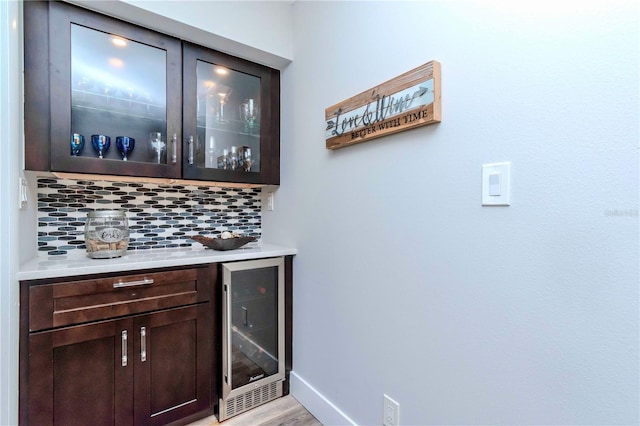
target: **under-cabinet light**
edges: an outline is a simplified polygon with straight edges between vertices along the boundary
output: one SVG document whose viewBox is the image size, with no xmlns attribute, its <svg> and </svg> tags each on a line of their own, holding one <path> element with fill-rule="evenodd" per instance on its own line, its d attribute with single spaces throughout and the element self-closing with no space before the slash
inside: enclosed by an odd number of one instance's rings
<svg viewBox="0 0 640 426">
<path fill-rule="evenodd" d="M 112 37 L 111 40 L 114 45 L 118 47 L 124 47 L 128 44 L 127 43 L 124 39 L 116 37 Z"/>
</svg>

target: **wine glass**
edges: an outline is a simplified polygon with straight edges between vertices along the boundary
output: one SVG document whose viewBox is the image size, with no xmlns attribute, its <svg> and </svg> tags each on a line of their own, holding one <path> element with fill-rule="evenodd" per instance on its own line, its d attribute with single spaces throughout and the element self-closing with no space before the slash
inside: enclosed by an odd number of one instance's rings
<svg viewBox="0 0 640 426">
<path fill-rule="evenodd" d="M 101 160 L 108 150 L 110 146 L 110 136 L 96 134 L 91 136 L 92 145 L 94 149 L 98 154 Z"/>
<path fill-rule="evenodd" d="M 77 81 L 76 83 L 78 88 L 82 93 L 81 99 L 84 100 L 86 91 L 92 87 L 93 86 L 93 82 L 89 77 L 85 76 L 81 76 Z"/>
<path fill-rule="evenodd" d="M 71 151 L 71 155 L 74 156 L 79 156 L 79 155 L 83 149 L 85 144 L 85 140 L 84 136 L 80 134 L 74 133 L 72 136 L 70 143 Z"/>
<path fill-rule="evenodd" d="M 152 96 L 150 92 L 144 92 L 143 96 L 144 102 L 146 105 L 146 111 L 149 112 L 151 103 L 152 103 Z"/>
<path fill-rule="evenodd" d="M 218 99 L 218 105 L 216 113 L 216 118 L 219 124 L 223 124 L 228 122 L 228 117 L 225 116 L 224 107 L 227 102 L 232 91 L 230 87 L 223 85 L 219 85 L 216 87 Z"/>
<path fill-rule="evenodd" d="M 127 155 L 132 152 L 135 146 L 135 139 L 130 137 L 122 136 L 118 136 L 116 139 L 116 146 L 121 154 L 123 162 L 128 160 Z"/>
<path fill-rule="evenodd" d="M 149 143 L 151 148 L 156 154 L 157 164 L 162 164 L 162 156 L 164 151 L 166 147 L 166 142 L 162 140 L 162 133 L 158 132 L 150 132 Z"/>
<path fill-rule="evenodd" d="M 132 105 L 132 101 L 134 101 L 137 99 L 138 95 L 136 91 L 133 87 L 129 86 L 127 86 L 122 89 L 123 94 L 125 95 L 128 100 L 128 105 L 130 109 Z"/>
<path fill-rule="evenodd" d="M 113 95 L 115 91 L 113 86 L 112 83 L 108 82 L 104 82 L 102 86 L 102 92 L 106 97 L 106 103 L 109 104 L 110 102 L 110 97 L 113 96 Z"/>
<path fill-rule="evenodd" d="M 252 133 L 256 125 L 258 116 L 258 107 L 254 99 L 247 99 L 240 105 L 240 112 L 241 118 L 245 123 L 245 132 Z"/>
<path fill-rule="evenodd" d="M 77 84 L 78 88 L 83 92 L 90 88 L 93 84 L 92 80 L 88 77 L 86 76 L 82 76 L 78 79 Z"/>
</svg>

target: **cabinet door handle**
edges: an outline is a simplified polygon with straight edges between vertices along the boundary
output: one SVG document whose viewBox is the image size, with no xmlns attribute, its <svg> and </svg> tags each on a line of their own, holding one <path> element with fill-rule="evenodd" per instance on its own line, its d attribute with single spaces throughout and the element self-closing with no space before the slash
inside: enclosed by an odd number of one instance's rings
<svg viewBox="0 0 640 426">
<path fill-rule="evenodd" d="M 173 134 L 172 145 L 172 163 L 175 164 L 177 163 L 177 134 L 175 133 Z"/>
<path fill-rule="evenodd" d="M 142 280 L 126 282 L 122 281 L 118 281 L 113 283 L 113 288 L 120 288 L 138 286 L 145 285 L 149 285 L 154 283 L 154 280 L 150 278 L 145 278 Z"/>
<path fill-rule="evenodd" d="M 244 326 L 248 326 L 248 312 L 247 308 L 243 306 L 242 308 L 243 318 L 243 324 Z"/>
<path fill-rule="evenodd" d="M 122 352 L 122 358 L 121 363 L 123 367 L 127 367 L 127 332 L 128 331 L 124 330 L 121 332 Z"/>
<path fill-rule="evenodd" d="M 140 329 L 141 343 L 141 355 L 140 353 L 141 358 L 141 362 L 145 362 L 146 360 L 147 355 L 146 344 L 146 327 L 141 327 Z"/>
<path fill-rule="evenodd" d="M 194 146 L 194 140 L 193 136 L 191 136 L 189 137 L 188 146 L 189 144 L 188 153 L 188 161 L 189 165 L 193 165 L 194 163 L 194 149 L 193 144 Z"/>
</svg>

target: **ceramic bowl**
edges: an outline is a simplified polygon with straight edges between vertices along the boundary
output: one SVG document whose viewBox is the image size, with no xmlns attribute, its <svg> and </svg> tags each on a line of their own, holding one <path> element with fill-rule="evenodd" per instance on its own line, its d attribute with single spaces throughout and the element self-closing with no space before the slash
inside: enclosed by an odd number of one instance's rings
<svg viewBox="0 0 640 426">
<path fill-rule="evenodd" d="M 256 241 L 258 239 L 255 237 L 238 237 L 225 239 L 219 238 L 214 238 L 206 237 L 199 235 L 196 235 L 189 237 L 189 238 L 200 243 L 205 246 L 212 249 L 222 251 L 231 250 L 239 248 L 245 245 L 250 242 Z"/>
</svg>

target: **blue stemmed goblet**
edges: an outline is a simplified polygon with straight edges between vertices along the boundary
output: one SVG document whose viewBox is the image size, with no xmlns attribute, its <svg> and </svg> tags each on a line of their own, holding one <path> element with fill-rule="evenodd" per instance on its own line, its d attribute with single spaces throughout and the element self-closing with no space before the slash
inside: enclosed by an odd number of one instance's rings
<svg viewBox="0 0 640 426">
<path fill-rule="evenodd" d="M 105 135 L 92 135 L 91 137 L 92 145 L 95 150 L 98 154 L 101 160 L 108 150 L 110 146 L 110 137 Z"/>
<path fill-rule="evenodd" d="M 74 133 L 71 138 L 70 145 L 71 151 L 71 155 L 74 156 L 79 156 L 79 155 L 83 149 L 85 144 L 85 140 L 83 135 L 75 133 Z"/>
<path fill-rule="evenodd" d="M 117 136 L 116 139 L 116 146 L 122 156 L 123 161 L 127 161 L 127 155 L 132 152 L 135 146 L 135 139 L 130 137 L 124 136 Z"/>
</svg>

